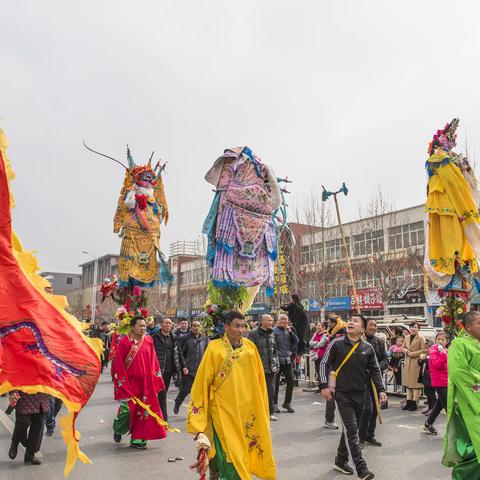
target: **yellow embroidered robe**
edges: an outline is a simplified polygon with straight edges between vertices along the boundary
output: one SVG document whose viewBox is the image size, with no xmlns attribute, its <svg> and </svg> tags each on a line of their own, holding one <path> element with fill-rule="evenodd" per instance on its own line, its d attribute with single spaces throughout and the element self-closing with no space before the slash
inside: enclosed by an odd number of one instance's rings
<svg viewBox="0 0 480 480">
<path fill-rule="evenodd" d="M 276 467 L 272 449 L 267 391 L 262 363 L 255 345 L 249 339 L 243 339 L 243 345 L 229 354 L 233 350 L 225 337 L 210 342 L 198 369 L 192 389 L 187 422 L 187 431 L 194 434 L 199 432 L 206 433 L 212 446 L 209 452 L 210 459 L 215 456 L 213 433 L 213 427 L 225 452 L 228 462 L 232 462 L 241 480 L 252 479 L 252 474 L 262 479 L 276 480 Z"/>
<path fill-rule="evenodd" d="M 455 273 L 454 263 L 457 257 L 462 267 L 466 261 L 470 263 L 471 272 L 478 272 L 478 266 L 473 249 L 465 234 L 465 227 L 471 223 L 480 223 L 478 209 L 469 187 L 459 167 L 451 161 L 447 152 L 437 149 L 427 162 L 427 169 L 429 173 L 428 194 L 425 210 L 429 215 L 429 245 L 430 263 L 435 271 L 451 275 Z"/>
</svg>

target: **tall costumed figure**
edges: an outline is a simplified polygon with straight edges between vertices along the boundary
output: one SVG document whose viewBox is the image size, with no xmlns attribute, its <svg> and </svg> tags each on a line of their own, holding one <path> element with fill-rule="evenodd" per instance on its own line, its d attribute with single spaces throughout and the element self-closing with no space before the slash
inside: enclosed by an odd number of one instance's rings
<svg viewBox="0 0 480 480">
<path fill-rule="evenodd" d="M 147 441 L 164 438 L 167 430 L 174 431 L 164 420 L 158 401 L 158 393 L 165 388 L 152 339 L 146 332 L 146 324 L 151 322 L 147 306 L 148 290 L 160 282 L 170 282 L 171 276 L 160 248 L 160 224 L 168 221 L 168 208 L 161 174 L 166 166 L 158 162 L 154 169 L 151 164 L 153 153 L 146 165 L 136 165 L 127 146 L 127 166 L 113 158 L 95 151 L 85 145 L 88 150 L 113 160 L 125 168 L 124 182 L 120 194 L 114 219 L 114 231 L 122 238 L 118 269 L 118 278 L 107 278 L 101 288 L 103 298 L 109 296 L 120 305 L 116 314 L 118 322 L 114 327 L 112 370 L 114 381 L 114 397 L 121 403 L 114 423 L 114 441 L 120 442 L 123 434 L 131 433 L 130 446 L 139 449 L 146 448 Z"/>
<path fill-rule="evenodd" d="M 448 351 L 448 385 L 447 424 L 444 447 L 443 464 L 452 468 L 452 479 L 459 480 L 480 478 L 480 316 L 475 312 L 468 312 L 468 300 L 475 288 L 478 292 L 478 261 L 480 257 L 480 219 L 478 210 L 480 197 L 477 180 L 467 159 L 454 151 L 459 120 L 455 118 L 442 129 L 437 131 L 428 148 L 429 157 L 426 163 L 428 177 L 427 200 L 425 208 L 427 216 L 427 231 L 424 267 L 433 284 L 439 287 L 438 293 L 443 301 L 435 314 L 443 320 L 444 329 L 449 332 L 453 340 Z"/>
<path fill-rule="evenodd" d="M 245 329 L 245 315 L 261 285 L 265 285 L 267 295 L 272 296 L 274 289 L 274 264 L 278 250 L 278 234 L 274 219 L 282 203 L 281 187 L 274 173 L 248 146 L 226 149 L 206 174 L 205 179 L 215 187 L 215 195 L 203 228 L 208 240 L 207 260 L 211 267 L 211 276 L 203 320 L 204 328 L 215 337 L 208 346 L 194 381 L 187 420 L 187 430 L 194 435 L 197 442 L 198 458 L 194 467 L 202 480 L 206 478 L 208 465 L 211 478 L 250 479 L 252 475 L 264 479 L 276 479 L 276 469 L 270 433 L 269 407 L 263 367 L 255 345 L 243 336 Z"/>
</svg>

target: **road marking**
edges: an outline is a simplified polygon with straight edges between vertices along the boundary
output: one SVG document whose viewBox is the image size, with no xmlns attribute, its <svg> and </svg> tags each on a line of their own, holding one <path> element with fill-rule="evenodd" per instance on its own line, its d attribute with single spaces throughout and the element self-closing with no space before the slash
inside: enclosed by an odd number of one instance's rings
<svg viewBox="0 0 480 480">
<path fill-rule="evenodd" d="M 7 416 L 1 408 L 0 409 L 0 421 L 4 426 L 10 434 L 13 434 L 14 424 L 11 419 Z M 36 456 L 39 458 L 43 458 L 43 456 L 41 452 L 37 452 Z M 22 451 L 24 451 L 25 450 L 23 446 L 23 445 L 20 444 L 19 446 Z"/>
</svg>

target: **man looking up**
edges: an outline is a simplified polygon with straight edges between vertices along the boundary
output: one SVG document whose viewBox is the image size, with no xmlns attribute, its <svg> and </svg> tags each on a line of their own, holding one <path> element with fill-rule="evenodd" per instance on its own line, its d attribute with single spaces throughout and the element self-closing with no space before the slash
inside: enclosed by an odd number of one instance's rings
<svg viewBox="0 0 480 480">
<path fill-rule="evenodd" d="M 354 314 L 347 324 L 346 335 L 335 339 L 331 342 L 320 365 L 320 383 L 321 393 L 325 400 L 330 401 L 334 396 L 342 422 L 343 429 L 335 460 L 334 469 L 348 475 L 353 475 L 353 470 L 348 463 L 349 451 L 352 457 L 360 480 L 370 480 L 374 478 L 374 474 L 368 470 L 367 464 L 363 458 L 358 435 L 358 427 L 365 404 L 365 396 L 368 385 L 372 379 L 383 403 L 387 398 L 373 347 L 368 343 L 361 339 L 366 327 L 366 321 L 362 315 Z M 331 371 L 328 379 L 326 371 Z M 348 440 L 348 450 L 346 444 Z"/>
<path fill-rule="evenodd" d="M 375 438 L 376 420 L 377 416 L 376 405 L 372 384 L 368 384 L 368 392 L 365 399 L 365 408 L 363 412 L 359 427 L 359 437 L 361 445 L 365 443 L 374 446 L 380 447 L 383 445 Z M 388 368 L 388 358 L 384 341 L 376 336 L 377 330 L 377 322 L 373 319 L 368 319 L 365 334 L 365 340 L 373 347 L 380 370 L 381 374 Z"/>
<path fill-rule="evenodd" d="M 291 405 L 294 385 L 294 375 L 292 363 L 292 355 L 296 355 L 299 338 L 293 333 L 289 324 L 289 320 L 287 314 L 279 314 L 277 325 L 273 328 L 275 336 L 276 345 L 279 361 L 279 370 L 276 376 L 275 392 L 274 397 L 274 412 L 279 414 L 278 402 L 278 398 L 280 382 L 280 377 L 283 372 L 286 382 L 286 387 L 285 398 L 282 407 L 290 413 L 295 413 Z"/>
<path fill-rule="evenodd" d="M 268 400 L 262 364 L 255 345 L 244 336 L 245 328 L 245 318 L 241 313 L 233 311 L 228 313 L 225 325 L 225 333 L 222 337 L 211 341 L 208 346 L 197 373 L 193 386 L 187 421 L 187 431 L 194 434 L 199 448 L 199 460 L 206 449 L 210 463 L 210 479 L 249 480 L 254 475 L 261 479 L 276 479 L 276 468 L 273 456 L 269 421 Z M 202 459 L 200 469 L 204 471 L 205 464 Z"/>
<path fill-rule="evenodd" d="M 273 323 L 273 318 L 267 314 L 261 315 L 260 325 L 256 327 L 250 332 L 248 337 L 256 346 L 262 362 L 264 371 L 268 396 L 270 416 L 270 420 L 275 421 L 278 419 L 274 414 L 274 399 L 276 375 L 279 369 L 279 361 L 277 353 L 274 330 L 272 329 Z"/>
</svg>

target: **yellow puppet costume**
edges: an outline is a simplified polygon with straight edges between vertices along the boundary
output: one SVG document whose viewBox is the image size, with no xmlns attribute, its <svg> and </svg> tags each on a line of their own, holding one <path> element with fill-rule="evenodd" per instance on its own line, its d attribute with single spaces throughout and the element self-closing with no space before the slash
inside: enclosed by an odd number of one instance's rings
<svg viewBox="0 0 480 480">
<path fill-rule="evenodd" d="M 162 170 L 157 164 L 158 174 L 153 170 L 150 163 L 144 166 L 135 165 L 129 149 L 127 155 L 129 166 L 126 172 L 123 186 L 119 196 L 117 208 L 114 219 L 114 233 L 119 233 L 122 239 L 118 268 L 120 286 L 135 285 L 151 287 L 159 281 L 164 282 L 170 279 L 168 273 L 162 271 L 162 267 L 167 268 L 160 249 L 160 227 L 162 222 L 168 223 L 168 208 L 161 174 Z"/>
<path fill-rule="evenodd" d="M 249 339 L 243 339 L 240 347 L 234 350 L 225 336 L 210 342 L 200 365 L 192 388 L 187 421 L 187 431 L 194 434 L 203 433 L 208 436 L 211 446 L 208 453 L 209 458 L 216 460 L 222 458 L 235 470 L 237 475 L 229 478 L 251 479 L 253 474 L 262 479 L 276 479 L 276 465 L 273 457 L 270 427 L 268 401 L 263 367 L 255 345 Z"/>
<path fill-rule="evenodd" d="M 425 165 L 429 176 L 427 201 L 425 207 L 428 226 L 427 230 L 425 266 L 431 278 L 437 285 L 444 287 L 449 283 L 457 268 L 467 267 L 470 272 L 474 273 L 478 271 L 477 259 L 480 253 L 480 232 L 478 206 L 473 196 L 472 183 L 467 182 L 468 177 L 462 169 L 470 171 L 467 160 L 461 158 L 450 149 L 454 146 L 455 134 L 451 132 L 454 122 L 445 126 L 445 131 L 438 131 L 438 146 L 433 151 Z M 469 175 L 474 179 L 473 174 Z"/>
</svg>

